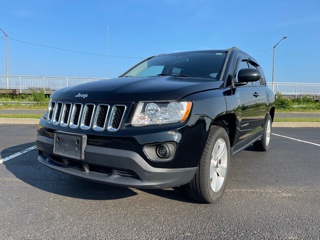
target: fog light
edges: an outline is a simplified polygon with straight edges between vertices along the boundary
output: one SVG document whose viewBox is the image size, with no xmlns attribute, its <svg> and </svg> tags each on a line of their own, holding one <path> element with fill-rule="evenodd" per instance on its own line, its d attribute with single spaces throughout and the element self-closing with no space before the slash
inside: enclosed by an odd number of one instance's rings
<svg viewBox="0 0 320 240">
<path fill-rule="evenodd" d="M 162 145 L 158 145 L 156 148 L 156 153 L 159 158 L 167 158 L 170 154 L 170 150 L 168 146 L 163 144 Z"/>
<path fill-rule="evenodd" d="M 149 160 L 157 162 L 162 162 L 171 161 L 174 157 L 176 153 L 177 145 L 175 142 L 166 142 L 164 143 L 158 143 L 145 145 L 143 148 L 143 151 Z"/>
</svg>

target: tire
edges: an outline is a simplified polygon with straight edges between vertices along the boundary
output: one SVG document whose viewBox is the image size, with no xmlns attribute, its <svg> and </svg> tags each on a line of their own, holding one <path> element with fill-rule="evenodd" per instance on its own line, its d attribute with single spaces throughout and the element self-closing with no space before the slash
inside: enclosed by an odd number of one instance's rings
<svg viewBox="0 0 320 240">
<path fill-rule="evenodd" d="M 210 130 L 203 154 L 199 163 L 198 169 L 192 181 L 184 187 L 189 197 L 196 201 L 204 203 L 213 203 L 217 201 L 222 195 L 225 188 L 229 170 L 230 160 L 230 143 L 228 135 L 225 129 L 221 127 L 217 126 L 212 126 Z"/>
<path fill-rule="evenodd" d="M 268 115 L 265 121 L 264 127 L 263 129 L 263 133 L 261 139 L 257 141 L 253 144 L 255 150 L 260 151 L 267 151 L 269 148 L 271 135 L 272 129 L 272 122 L 271 117 L 272 116 Z"/>
</svg>

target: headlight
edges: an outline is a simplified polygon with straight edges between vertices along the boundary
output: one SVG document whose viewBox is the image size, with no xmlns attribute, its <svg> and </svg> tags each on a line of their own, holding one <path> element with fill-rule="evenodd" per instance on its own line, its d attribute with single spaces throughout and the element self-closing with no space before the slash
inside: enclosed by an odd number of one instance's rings
<svg viewBox="0 0 320 240">
<path fill-rule="evenodd" d="M 139 102 L 134 113 L 133 120 L 132 118 L 131 125 L 137 127 L 151 125 L 157 125 L 173 123 L 180 122 L 184 122 L 188 117 L 191 110 L 192 104 L 191 102 Z"/>
</svg>

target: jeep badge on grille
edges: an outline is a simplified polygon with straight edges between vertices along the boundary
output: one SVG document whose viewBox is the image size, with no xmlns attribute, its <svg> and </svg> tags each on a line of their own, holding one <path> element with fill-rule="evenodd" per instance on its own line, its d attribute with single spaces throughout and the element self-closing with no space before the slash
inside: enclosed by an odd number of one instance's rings
<svg viewBox="0 0 320 240">
<path fill-rule="evenodd" d="M 78 94 L 74 96 L 77 98 L 83 98 L 83 99 L 88 97 L 88 94 L 84 94 L 78 93 Z"/>
</svg>

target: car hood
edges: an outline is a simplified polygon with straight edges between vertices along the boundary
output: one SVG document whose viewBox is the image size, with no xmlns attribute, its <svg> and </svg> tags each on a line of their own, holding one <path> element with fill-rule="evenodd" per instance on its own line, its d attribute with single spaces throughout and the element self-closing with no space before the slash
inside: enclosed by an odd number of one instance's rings
<svg viewBox="0 0 320 240">
<path fill-rule="evenodd" d="M 82 102 L 108 101 L 113 102 L 144 101 L 165 100 L 180 100 L 185 96 L 197 92 L 218 88 L 222 85 L 223 81 L 211 81 L 206 79 L 194 78 L 178 78 L 170 76 L 162 76 L 158 77 L 137 77 L 119 78 L 103 80 L 82 84 L 61 89 L 53 93 L 52 98 L 63 100 L 72 100 Z"/>
</svg>

